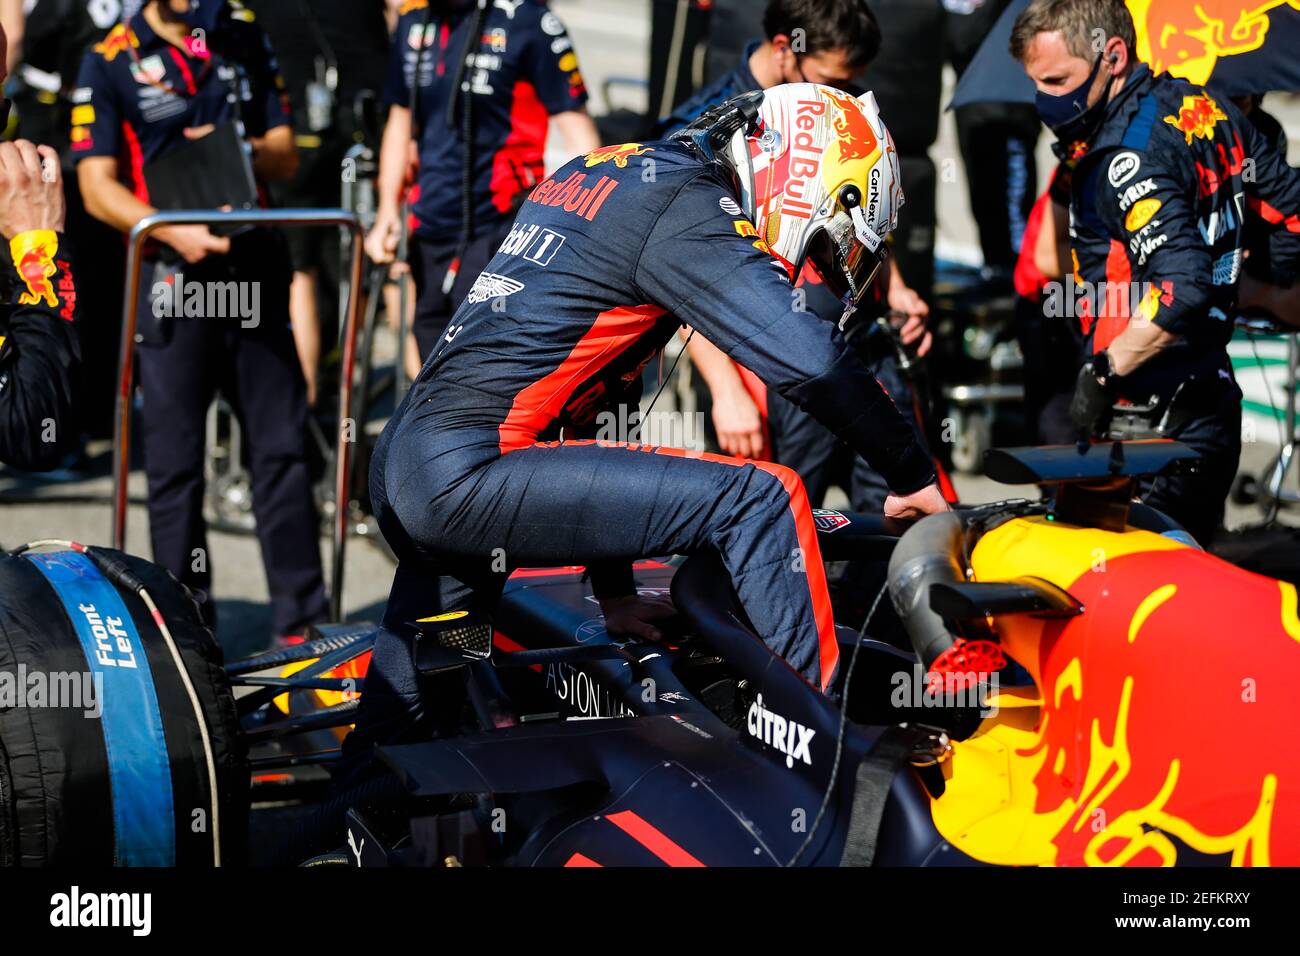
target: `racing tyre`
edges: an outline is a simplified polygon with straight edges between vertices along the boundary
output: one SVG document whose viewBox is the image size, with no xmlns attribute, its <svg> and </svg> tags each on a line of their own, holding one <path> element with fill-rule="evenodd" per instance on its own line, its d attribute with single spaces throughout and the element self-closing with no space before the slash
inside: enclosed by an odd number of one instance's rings
<svg viewBox="0 0 1300 956">
<path fill-rule="evenodd" d="M 0 865 L 85 865 L 206 866 L 241 862 L 246 844 L 250 771 L 220 651 L 191 592 L 163 569 L 113 550 L 76 547 L 76 551 L 0 553 Z"/>
</svg>

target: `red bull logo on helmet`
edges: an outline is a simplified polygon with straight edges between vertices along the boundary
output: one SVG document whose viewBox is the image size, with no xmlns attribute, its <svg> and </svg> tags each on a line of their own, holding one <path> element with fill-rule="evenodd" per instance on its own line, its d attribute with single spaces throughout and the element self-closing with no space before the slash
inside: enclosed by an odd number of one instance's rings
<svg viewBox="0 0 1300 956">
<path fill-rule="evenodd" d="M 850 162 L 862 160 L 873 160 L 879 152 L 880 146 L 876 133 L 856 100 L 852 96 L 824 87 L 823 92 L 837 107 L 838 113 L 832 125 L 838 137 L 839 157 L 842 162 Z"/>
<path fill-rule="evenodd" d="M 1300 11 L 1300 0 L 1147 0 L 1126 0 L 1138 30 L 1138 57 L 1150 64 L 1154 73 L 1167 72 L 1201 86 L 1208 81 L 1219 59 L 1256 51 L 1263 47 L 1270 29 L 1272 12 L 1286 6 Z"/>
</svg>

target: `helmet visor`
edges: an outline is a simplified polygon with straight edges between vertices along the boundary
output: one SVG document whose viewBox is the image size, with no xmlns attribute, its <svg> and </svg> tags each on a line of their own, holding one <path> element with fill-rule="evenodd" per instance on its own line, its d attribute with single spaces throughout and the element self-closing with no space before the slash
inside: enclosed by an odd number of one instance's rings
<svg viewBox="0 0 1300 956">
<path fill-rule="evenodd" d="M 860 240 L 853 220 L 849 214 L 842 211 L 835 215 L 825 227 L 817 231 L 810 241 L 808 256 L 831 292 L 851 307 L 858 304 L 878 272 L 887 254 L 885 244 L 878 241 L 875 252 Z"/>
</svg>

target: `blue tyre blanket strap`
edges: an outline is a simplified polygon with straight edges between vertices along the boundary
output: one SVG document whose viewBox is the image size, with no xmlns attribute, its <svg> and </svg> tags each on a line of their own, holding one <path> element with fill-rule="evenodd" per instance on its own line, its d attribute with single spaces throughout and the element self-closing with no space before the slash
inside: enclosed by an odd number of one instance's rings
<svg viewBox="0 0 1300 956">
<path fill-rule="evenodd" d="M 108 763 L 114 825 L 115 861 L 122 866 L 174 866 L 176 842 L 171 774 L 162 718 L 149 663 L 133 620 L 119 593 L 87 556 L 72 551 L 27 555 L 58 595 L 77 632 L 103 709 L 100 720 Z"/>
</svg>

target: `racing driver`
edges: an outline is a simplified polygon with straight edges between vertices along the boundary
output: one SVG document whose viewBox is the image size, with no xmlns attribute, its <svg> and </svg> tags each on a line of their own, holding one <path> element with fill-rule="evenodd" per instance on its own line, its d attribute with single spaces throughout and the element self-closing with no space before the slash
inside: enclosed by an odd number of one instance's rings
<svg viewBox="0 0 1300 956">
<path fill-rule="evenodd" d="M 1276 287 L 1292 285 L 1300 258 L 1300 175 L 1230 102 L 1168 74 L 1155 75 L 1135 58 L 1135 23 L 1122 0 L 1034 0 L 1015 22 L 1010 48 L 1036 86 L 1039 113 L 1058 136 L 1058 153 L 1074 169 L 1070 185 L 1071 243 L 1079 286 L 1090 291 L 1082 318 L 1090 356 L 1081 371 L 1070 411 L 1080 428 L 1117 437 L 1166 437 L 1180 440 L 1202 455 L 1198 473 L 1160 477 L 1146 490 L 1144 501 L 1179 521 L 1200 542 L 1206 545 L 1221 522 L 1241 450 L 1241 393 L 1233 378 L 1227 352 L 1242 271 L 1245 219 L 1257 218 L 1270 236 L 1269 278 Z M 1136 424 L 1135 429 L 1117 433 L 1116 419 Z"/>
<path fill-rule="evenodd" d="M 814 524 L 804 488 L 793 470 L 769 463 L 604 440 L 583 440 L 602 409 L 636 404 L 642 369 L 683 323 L 692 326 L 796 404 L 817 416 L 889 480 L 886 515 L 907 520 L 946 509 L 930 458 L 884 391 L 832 324 L 794 307 L 792 278 L 808 259 L 848 303 L 859 299 L 880 267 L 901 200 L 894 147 L 870 93 L 858 99 L 826 86 L 793 84 L 734 97 L 667 141 L 606 147 L 572 160 L 530 192 L 509 235 L 476 283 L 377 445 L 371 471 L 372 500 L 382 532 L 401 560 L 386 616 L 387 634 L 377 643 L 352 749 L 418 710 L 407 623 L 438 612 L 491 613 L 510 570 L 519 566 L 586 564 L 609 631 L 656 638 L 653 621 L 670 610 L 636 595 L 630 560 L 644 555 L 718 550 L 756 633 L 808 681 L 825 690 L 835 671 L 839 654 Z M 442 605 L 430 608 L 434 580 Z"/>
</svg>

